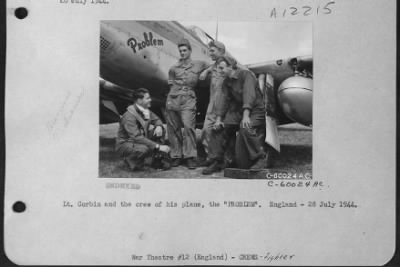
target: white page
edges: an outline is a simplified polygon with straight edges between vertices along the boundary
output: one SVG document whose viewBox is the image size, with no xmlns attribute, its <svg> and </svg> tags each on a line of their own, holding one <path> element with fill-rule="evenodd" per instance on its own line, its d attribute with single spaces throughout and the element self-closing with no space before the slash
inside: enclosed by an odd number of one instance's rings
<svg viewBox="0 0 400 267">
<path fill-rule="evenodd" d="M 7 1 L 7 53 L 5 105 L 6 149 L 6 168 L 4 226 L 5 250 L 8 257 L 17 264 L 72 265 L 200 265 L 382 265 L 392 258 L 395 247 L 395 163 L 396 25 L 395 1 L 305 1 L 177 1 L 125 1 L 107 0 L 108 4 L 91 4 L 91 0 L 83 4 L 54 0 L 18 1 Z M 313 86 L 312 177 L 310 186 L 297 187 L 300 180 L 246 179 L 218 179 L 199 177 L 188 179 L 99 178 L 99 40 L 100 22 L 111 20 L 211 21 L 273 23 L 312 23 Z M 228 207 L 224 201 L 257 201 L 256 207 Z M 270 201 L 298 204 L 296 208 L 270 208 Z M 15 18 L 16 7 L 26 7 L 29 15 L 24 19 Z M 12 208 L 16 201 L 22 201 L 27 206 L 24 212 L 14 212 Z M 202 204 L 204 208 L 180 208 L 185 201 Z M 343 201 L 353 202 L 357 207 L 341 207 Z M 312 14 L 305 16 L 303 6 L 311 6 Z M 80 207 L 80 202 L 89 202 L 96 207 Z M 178 203 L 178 208 L 165 207 L 171 201 Z M 296 7 L 300 13 L 292 16 L 290 7 Z M 220 202 L 220 207 L 210 207 L 210 201 Z M 320 207 L 321 201 L 330 206 L 334 202 L 336 207 Z M 104 203 L 115 202 L 117 207 L 106 207 Z M 151 207 L 138 207 L 139 203 L 151 203 Z M 109 188 L 110 184 L 123 186 L 127 188 Z M 132 203 L 131 207 L 122 207 L 121 202 Z M 74 207 L 65 207 L 65 201 L 70 202 Z M 329 11 L 322 9 L 329 3 Z"/>
</svg>

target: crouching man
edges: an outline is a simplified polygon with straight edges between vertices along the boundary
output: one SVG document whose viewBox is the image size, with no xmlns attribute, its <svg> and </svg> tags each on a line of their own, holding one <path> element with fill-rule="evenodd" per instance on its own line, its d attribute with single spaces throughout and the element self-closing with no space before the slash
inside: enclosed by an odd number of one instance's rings
<svg viewBox="0 0 400 267">
<path fill-rule="evenodd" d="M 170 167 L 169 155 L 168 154 L 170 150 L 169 146 L 163 144 L 164 142 L 165 132 L 162 126 L 162 121 L 149 109 L 151 105 L 151 98 L 148 90 L 144 88 L 140 88 L 135 91 L 134 104 L 129 106 L 120 121 L 120 125 L 116 142 L 116 150 L 121 157 L 123 157 L 125 162 L 132 171 L 137 170 L 143 170 L 145 166 L 145 159 L 149 159 L 154 164 L 157 160 L 161 160 L 161 169 L 169 169 Z"/>
</svg>

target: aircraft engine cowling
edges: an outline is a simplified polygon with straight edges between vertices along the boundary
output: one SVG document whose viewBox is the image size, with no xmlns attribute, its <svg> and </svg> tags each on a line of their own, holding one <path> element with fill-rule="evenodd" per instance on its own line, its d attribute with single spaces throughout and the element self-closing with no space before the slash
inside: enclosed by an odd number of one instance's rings
<svg viewBox="0 0 400 267">
<path fill-rule="evenodd" d="M 286 79 L 280 85 L 278 89 L 278 98 L 283 111 L 287 117 L 294 121 L 302 124 L 308 126 L 312 125 L 312 100 L 313 84 L 312 79 L 296 75 Z"/>
</svg>

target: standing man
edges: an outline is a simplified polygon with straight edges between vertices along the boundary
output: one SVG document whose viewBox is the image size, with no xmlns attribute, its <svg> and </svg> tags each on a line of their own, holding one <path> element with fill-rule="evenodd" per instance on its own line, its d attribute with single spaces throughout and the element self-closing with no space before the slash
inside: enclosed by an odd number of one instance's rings
<svg viewBox="0 0 400 267">
<path fill-rule="evenodd" d="M 209 54 L 211 58 L 215 63 L 212 65 L 200 75 L 200 80 L 204 80 L 206 78 L 207 74 L 211 72 L 210 94 L 209 103 L 207 109 L 206 115 L 202 132 L 202 142 L 204 149 L 207 153 L 209 152 L 208 148 L 209 146 L 210 138 L 213 127 L 216 120 L 215 107 L 215 100 L 220 93 L 224 77 L 219 73 L 216 62 L 219 57 L 225 55 L 225 45 L 218 41 L 211 41 L 208 46 L 209 46 Z M 205 165 L 210 165 L 212 161 L 208 160 Z"/>
<path fill-rule="evenodd" d="M 168 82 L 170 86 L 170 91 L 167 98 L 166 107 L 167 116 L 166 117 L 168 137 L 171 147 L 172 166 L 176 167 L 182 163 L 182 159 L 186 160 L 187 167 L 194 170 L 197 166 L 196 161 L 197 153 L 195 127 L 196 119 L 196 96 L 194 90 L 199 78 L 200 73 L 209 66 L 203 61 L 196 61 L 191 59 L 191 45 L 187 39 L 182 39 L 178 44 L 179 53 L 181 58 L 175 65 L 170 68 L 169 73 L 169 78 Z"/>
<path fill-rule="evenodd" d="M 162 126 L 162 121 L 149 109 L 151 105 L 151 98 L 148 90 L 144 88 L 140 88 L 135 91 L 135 97 L 134 104 L 129 106 L 121 118 L 116 143 L 116 150 L 120 156 L 124 158 L 125 162 L 132 171 L 137 170 L 143 170 L 145 158 L 150 157 L 154 158 L 158 156 L 160 159 L 160 152 L 166 156 L 169 153 L 170 149 L 167 145 L 163 145 L 163 140 L 165 136 L 164 130 Z M 171 164 L 167 161 L 162 161 L 162 169 L 169 169 Z"/>
<path fill-rule="evenodd" d="M 222 87 L 220 96 L 217 100 L 216 111 L 216 119 L 210 140 L 209 153 L 209 157 L 214 161 L 211 165 L 203 170 L 203 174 L 209 174 L 221 170 L 224 165 L 224 159 L 226 166 L 231 166 L 236 163 L 239 168 L 247 169 L 250 167 L 253 169 L 264 168 L 266 152 L 264 150 L 265 124 L 265 109 L 261 92 L 255 76 L 251 71 L 244 69 L 238 69 L 236 61 L 232 58 L 228 56 L 218 57 L 217 64 L 221 74 L 225 77 Z M 220 135 L 224 136 L 226 140 L 226 145 L 219 141 Z"/>
</svg>

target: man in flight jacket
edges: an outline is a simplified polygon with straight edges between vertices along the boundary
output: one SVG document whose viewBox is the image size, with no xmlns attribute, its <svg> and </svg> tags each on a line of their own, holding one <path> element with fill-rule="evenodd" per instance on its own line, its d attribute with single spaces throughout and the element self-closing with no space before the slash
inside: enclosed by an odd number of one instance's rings
<svg viewBox="0 0 400 267">
<path fill-rule="evenodd" d="M 131 170 L 142 170 L 144 167 L 145 158 L 152 157 L 154 163 L 154 158 L 166 158 L 170 150 L 169 146 L 162 144 L 165 136 L 165 132 L 162 126 L 162 121 L 149 109 L 151 105 L 151 98 L 148 90 L 144 88 L 138 88 L 135 93 L 135 101 L 133 105 L 129 106 L 120 121 L 120 125 L 116 142 L 116 150 L 120 156 L 124 158 L 125 162 Z M 162 169 L 169 169 L 170 167 L 168 161 L 162 161 Z M 159 155 L 164 153 L 164 157 Z"/>
</svg>

